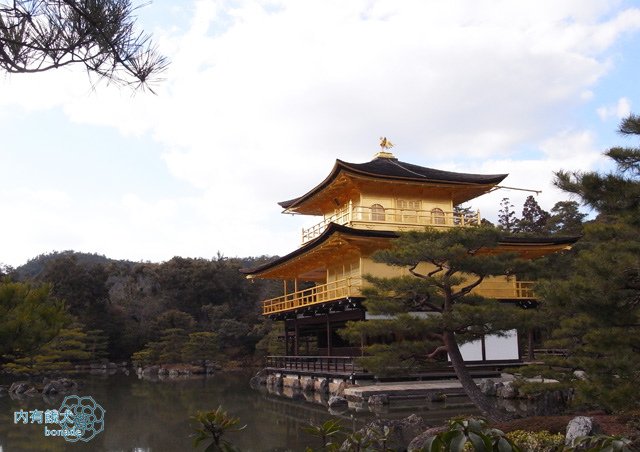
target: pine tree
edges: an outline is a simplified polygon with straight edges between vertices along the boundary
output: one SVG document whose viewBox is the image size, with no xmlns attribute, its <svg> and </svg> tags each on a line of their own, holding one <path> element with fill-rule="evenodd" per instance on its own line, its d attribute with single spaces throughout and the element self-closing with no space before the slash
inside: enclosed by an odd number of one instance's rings
<svg viewBox="0 0 640 452">
<path fill-rule="evenodd" d="M 516 222 L 515 231 L 519 233 L 532 234 L 538 234 L 543 233 L 548 220 L 549 220 L 550 214 L 541 208 L 533 196 L 529 195 L 526 199 L 523 206 L 522 218 Z"/>
<path fill-rule="evenodd" d="M 515 213 L 513 204 L 511 204 L 509 198 L 503 198 L 500 204 L 501 207 L 498 213 L 498 228 L 503 231 L 508 232 L 514 232 L 518 223 L 518 220 Z"/>
<path fill-rule="evenodd" d="M 459 348 L 460 343 L 475 340 L 484 335 L 511 329 L 521 314 L 521 310 L 473 295 L 471 291 L 487 277 L 515 273 L 524 263 L 510 254 L 490 253 L 497 245 L 501 233 L 494 228 L 479 227 L 475 228 L 454 228 L 444 231 L 429 229 L 424 232 L 407 232 L 394 242 L 391 249 L 378 252 L 374 256 L 375 260 L 390 265 L 408 268 L 410 275 L 396 278 L 366 278 L 374 287 L 365 290 L 367 311 L 372 314 L 383 314 L 384 319 L 349 323 L 346 334 L 354 343 L 373 338 L 378 342 L 365 350 L 370 357 L 364 359 L 365 365 L 381 370 L 397 367 L 404 370 L 448 354 L 456 374 L 468 396 L 484 414 L 493 419 L 504 419 L 505 415 L 481 393 L 468 372 Z"/>
<path fill-rule="evenodd" d="M 454 205 L 453 214 L 454 225 L 478 225 L 478 213 L 473 211 L 470 206 L 462 206 L 459 205 L 455 206 Z"/>
<path fill-rule="evenodd" d="M 129 0 L 105 0 L 88 2 L 75 0 L 23 0 L 0 3 L 0 68 L 10 73 L 31 73 L 56 69 L 72 64 L 84 66 L 88 72 L 115 82 L 148 86 L 167 66 L 166 58 L 158 54 L 149 37 L 135 31 L 135 9 Z"/>
<path fill-rule="evenodd" d="M 34 286 L 27 283 L 4 281 L 0 283 L 0 355 L 3 360 L 19 358 L 32 355 L 44 344 L 53 339 L 70 319 L 63 303 L 51 295 L 51 287 L 47 285 Z"/>
<path fill-rule="evenodd" d="M 211 361 L 216 359 L 220 356 L 218 334 L 211 332 L 196 332 L 190 334 L 187 341 L 182 348 L 182 352 L 183 360 L 187 362 L 199 361 L 203 363 L 206 361 Z"/>
<path fill-rule="evenodd" d="M 539 288 L 551 312 L 549 319 L 561 319 L 549 345 L 567 349 L 567 358 L 552 364 L 561 365 L 569 370 L 578 369 L 586 371 L 588 379 L 575 382 L 580 402 L 614 411 L 637 408 L 640 404 L 640 393 L 637 388 L 637 380 L 640 373 L 640 349 L 637 342 L 640 330 L 640 148 L 614 148 L 605 153 L 617 164 L 617 170 L 608 174 L 556 172 L 556 183 L 560 188 L 580 196 L 583 203 L 599 212 L 598 219 L 585 227 L 582 248 L 574 262 L 573 275 L 567 279 L 550 280 Z M 632 115 L 622 123 L 621 132 L 640 135 L 640 117 Z"/>
<path fill-rule="evenodd" d="M 87 334 L 78 326 L 61 329 L 57 335 L 51 340 L 34 352 L 22 357 L 15 359 L 4 367 L 9 371 L 15 373 L 25 373 L 29 374 L 38 373 L 45 373 L 67 371 L 73 370 L 74 364 L 85 362 L 91 358 L 91 354 L 87 349 Z"/>
<path fill-rule="evenodd" d="M 550 212 L 551 214 L 544 228 L 544 232 L 553 234 L 573 236 L 582 235 L 583 231 L 583 223 L 587 215 L 579 211 L 579 204 L 575 201 L 561 201 L 556 203 Z"/>
<path fill-rule="evenodd" d="M 108 350 L 108 337 L 105 332 L 99 329 L 95 329 L 86 332 L 87 336 L 86 341 L 87 346 L 87 350 L 91 355 L 91 359 L 97 361 L 101 361 L 106 359 L 108 355 L 107 348 Z"/>
</svg>

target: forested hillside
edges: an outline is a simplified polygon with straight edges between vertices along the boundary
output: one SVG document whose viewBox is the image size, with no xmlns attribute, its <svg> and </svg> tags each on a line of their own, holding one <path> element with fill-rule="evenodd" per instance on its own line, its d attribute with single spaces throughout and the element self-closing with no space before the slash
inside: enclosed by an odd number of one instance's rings
<svg viewBox="0 0 640 452">
<path fill-rule="evenodd" d="M 142 364 L 161 362 L 184 362 L 188 360 L 213 359 L 223 362 L 253 357 L 256 343 L 269 332 L 270 326 L 260 315 L 259 300 L 279 295 L 281 285 L 267 281 L 248 281 L 238 270 L 266 262 L 267 257 L 241 259 L 218 256 L 209 260 L 176 257 L 164 263 L 139 263 L 111 260 L 104 256 L 66 251 L 39 256 L 9 273 L 0 292 L 4 315 L 0 317 L 0 336 L 10 336 L 18 330 L 30 329 L 32 340 L 28 343 L 5 343 L 3 363 L 5 368 L 28 373 L 55 370 L 54 362 L 63 361 L 127 360 L 133 356 Z M 23 309 L 28 299 L 32 305 L 30 309 Z"/>
</svg>

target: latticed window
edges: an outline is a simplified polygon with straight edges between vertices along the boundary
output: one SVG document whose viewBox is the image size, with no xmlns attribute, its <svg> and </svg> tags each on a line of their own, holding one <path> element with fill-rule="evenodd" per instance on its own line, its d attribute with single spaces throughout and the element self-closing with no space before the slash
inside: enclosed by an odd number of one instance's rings
<svg viewBox="0 0 640 452">
<path fill-rule="evenodd" d="M 397 216 L 401 222 L 408 223 L 414 223 L 418 222 L 418 213 L 421 208 L 421 200 L 416 200 L 396 199 L 396 206 L 399 210 L 399 214 Z"/>
<path fill-rule="evenodd" d="M 441 225 L 445 224 L 445 215 L 443 210 L 439 208 L 435 208 L 431 210 L 432 224 Z"/>
<path fill-rule="evenodd" d="M 421 201 L 419 200 L 412 200 L 398 199 L 397 198 L 396 203 L 397 208 L 407 210 L 420 210 L 421 206 Z"/>
<path fill-rule="evenodd" d="M 371 206 L 371 220 L 374 221 L 385 221 L 385 210 L 383 206 L 379 204 L 375 204 Z"/>
</svg>

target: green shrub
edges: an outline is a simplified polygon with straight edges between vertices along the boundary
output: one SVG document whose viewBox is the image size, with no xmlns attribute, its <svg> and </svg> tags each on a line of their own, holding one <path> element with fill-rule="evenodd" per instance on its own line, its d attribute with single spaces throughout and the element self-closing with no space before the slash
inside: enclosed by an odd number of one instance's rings
<svg viewBox="0 0 640 452">
<path fill-rule="evenodd" d="M 557 434 L 552 434 L 545 430 L 538 432 L 534 432 L 519 430 L 505 434 L 507 437 L 521 449 L 524 451 L 533 452 L 554 452 L 564 444 L 564 435 L 559 433 Z"/>
<path fill-rule="evenodd" d="M 594 436 L 587 436 L 579 438 L 576 443 L 576 449 L 589 452 L 632 452 L 632 441 L 626 438 L 616 435 L 611 436 L 609 435 L 596 435 Z"/>
<path fill-rule="evenodd" d="M 454 419 L 449 421 L 449 425 L 447 430 L 435 436 L 428 438 L 425 445 L 419 452 L 465 452 L 469 451 L 480 452 L 520 452 L 521 450 L 518 446 L 501 431 L 497 429 L 490 428 L 486 420 L 480 418 L 476 419 L 472 418 L 466 419 Z"/>
<path fill-rule="evenodd" d="M 216 411 L 201 412 L 199 411 L 191 418 L 197 422 L 197 426 L 194 428 L 195 432 L 193 446 L 197 447 L 204 441 L 211 441 L 204 452 L 234 452 L 237 450 L 234 445 L 222 437 L 229 432 L 235 432 L 243 430 L 246 426 L 238 427 L 240 420 L 231 416 L 219 406 Z"/>
</svg>

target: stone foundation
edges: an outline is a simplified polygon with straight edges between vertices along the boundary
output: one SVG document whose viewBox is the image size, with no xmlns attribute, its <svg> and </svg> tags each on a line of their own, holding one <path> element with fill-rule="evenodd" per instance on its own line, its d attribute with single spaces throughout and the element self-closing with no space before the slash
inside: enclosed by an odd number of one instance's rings
<svg viewBox="0 0 640 452">
<path fill-rule="evenodd" d="M 283 373 L 273 373 L 269 374 L 265 377 L 262 372 L 251 381 L 258 385 L 263 384 L 270 388 L 288 388 L 296 392 L 312 393 L 333 396 L 343 396 L 345 388 L 353 386 L 346 378 L 331 378 L 308 376 L 282 372 Z"/>
</svg>

